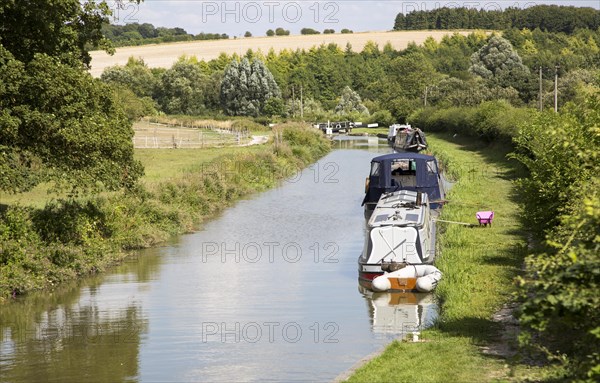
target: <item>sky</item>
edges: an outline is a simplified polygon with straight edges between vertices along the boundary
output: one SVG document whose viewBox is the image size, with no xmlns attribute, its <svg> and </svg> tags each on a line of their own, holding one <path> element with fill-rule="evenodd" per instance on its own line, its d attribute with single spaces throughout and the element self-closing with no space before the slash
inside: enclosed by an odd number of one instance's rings
<svg viewBox="0 0 600 383">
<path fill-rule="evenodd" d="M 356 32 L 365 31 L 384 31 L 392 29 L 395 17 L 399 12 L 408 13 L 414 10 L 430 10 L 442 7 L 466 7 L 492 10 L 511 7 L 525 8 L 533 5 L 546 4 L 584 6 L 600 9 L 600 0 L 550 1 L 511 0 L 479 1 L 429 1 L 417 0 L 413 1 L 347 0 L 240 0 L 146 0 L 140 4 L 128 4 L 125 9 L 119 9 L 116 5 L 112 6 L 116 24 L 139 23 L 150 23 L 157 27 L 180 27 L 193 34 L 204 33 L 225 33 L 232 37 L 236 36 L 241 37 L 247 30 L 255 36 L 264 36 L 267 30 L 281 27 L 288 30 L 293 34 L 299 34 L 302 28 L 311 28 L 321 31 L 325 29 L 333 29 L 337 32 L 344 28 L 350 29 Z"/>
</svg>

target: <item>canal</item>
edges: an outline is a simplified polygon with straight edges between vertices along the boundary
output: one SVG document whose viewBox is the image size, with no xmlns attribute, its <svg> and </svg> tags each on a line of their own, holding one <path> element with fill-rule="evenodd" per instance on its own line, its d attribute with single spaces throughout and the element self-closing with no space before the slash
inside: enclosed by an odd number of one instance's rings
<svg viewBox="0 0 600 383">
<path fill-rule="evenodd" d="M 167 381 L 171 382 L 330 381 L 367 355 L 379 350 L 396 337 L 431 323 L 436 315 L 436 306 L 430 296 L 411 294 L 372 294 L 359 290 L 357 279 L 357 259 L 363 247 L 365 225 L 361 203 L 370 160 L 378 153 L 390 152 L 384 140 L 342 138 L 335 142 L 337 148 L 317 163 L 293 176 L 279 187 L 239 202 L 193 234 L 183 236 L 162 247 L 140 251 L 109 273 L 62 286 L 54 291 L 31 295 L 0 307 L 0 382 L 52 381 L 57 382 Z"/>
</svg>

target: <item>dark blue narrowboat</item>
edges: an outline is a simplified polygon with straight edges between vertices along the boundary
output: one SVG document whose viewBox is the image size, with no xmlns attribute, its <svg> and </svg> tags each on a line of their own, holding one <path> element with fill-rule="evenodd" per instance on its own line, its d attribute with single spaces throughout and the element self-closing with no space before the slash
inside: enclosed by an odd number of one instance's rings
<svg viewBox="0 0 600 383">
<path fill-rule="evenodd" d="M 373 211 L 383 193 L 388 193 L 400 190 L 405 190 L 421 192 L 428 195 L 431 208 L 438 209 L 443 206 L 445 197 L 444 182 L 437 160 L 434 156 L 408 152 L 383 155 L 372 159 L 370 173 L 367 179 L 365 190 L 366 194 L 363 203 L 366 213 Z"/>
</svg>

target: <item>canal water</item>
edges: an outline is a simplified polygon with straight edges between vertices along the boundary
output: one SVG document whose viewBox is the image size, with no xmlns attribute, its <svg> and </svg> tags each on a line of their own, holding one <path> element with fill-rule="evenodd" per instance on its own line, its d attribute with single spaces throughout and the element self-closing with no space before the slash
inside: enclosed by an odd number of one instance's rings
<svg viewBox="0 0 600 383">
<path fill-rule="evenodd" d="M 397 337 L 428 325 L 435 319 L 437 307 L 430 296 L 415 294 L 371 294 L 358 288 L 357 261 L 363 246 L 365 226 L 361 203 L 370 161 L 376 154 L 390 152 L 384 140 L 343 138 L 336 141 L 336 149 L 317 163 L 293 176 L 279 187 L 240 202 L 193 234 L 183 236 L 163 247 L 141 251 L 110 273 L 63 286 L 53 292 L 31 295 L 0 307 L 0 382 L 52 381 L 57 382 L 153 382 L 158 381 L 181 382 L 330 381 L 367 355 L 383 347 Z"/>
</svg>

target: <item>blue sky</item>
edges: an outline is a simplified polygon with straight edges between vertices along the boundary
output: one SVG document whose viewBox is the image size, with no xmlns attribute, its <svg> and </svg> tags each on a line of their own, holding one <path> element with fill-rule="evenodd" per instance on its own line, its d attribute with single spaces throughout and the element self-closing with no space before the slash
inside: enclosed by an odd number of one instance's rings
<svg viewBox="0 0 600 383">
<path fill-rule="evenodd" d="M 486 1 L 425 1 L 421 0 L 411 1 L 341 0 L 324 1 L 320 0 L 245 0 L 241 1 L 227 0 L 147 0 L 139 5 L 129 4 L 126 9 L 114 8 L 120 24 L 136 22 L 143 23 L 151 23 L 156 26 L 171 27 L 182 27 L 189 33 L 197 34 L 201 32 L 218 33 L 226 33 L 230 36 L 241 36 L 248 30 L 255 36 L 264 36 L 267 29 L 273 29 L 280 27 L 290 30 L 292 34 L 298 34 L 301 28 L 307 27 L 319 30 L 333 29 L 339 32 L 343 27 L 356 31 L 382 31 L 392 29 L 395 16 L 400 12 L 407 13 L 416 9 L 429 10 L 441 7 L 456 7 L 463 6 L 473 8 L 499 9 L 511 6 L 522 8 L 539 4 L 586 6 L 600 9 L 600 0 L 552 1 L 507 0 Z"/>
</svg>

